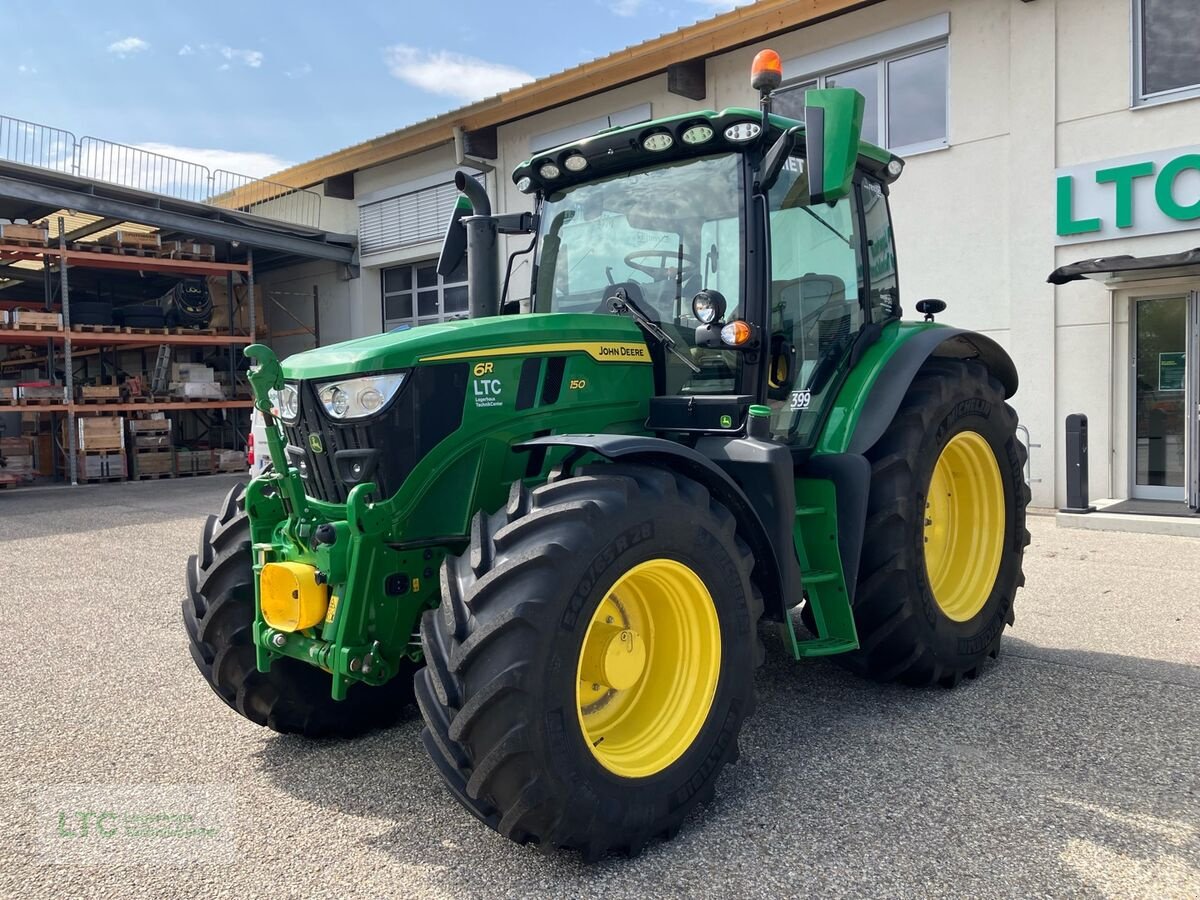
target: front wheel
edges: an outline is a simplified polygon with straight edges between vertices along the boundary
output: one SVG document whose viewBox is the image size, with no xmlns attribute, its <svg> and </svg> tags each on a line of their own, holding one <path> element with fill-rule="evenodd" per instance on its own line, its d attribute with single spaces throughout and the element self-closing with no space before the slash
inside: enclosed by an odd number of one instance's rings
<svg viewBox="0 0 1200 900">
<path fill-rule="evenodd" d="M 236 485 L 227 495 L 219 515 L 207 517 L 200 539 L 199 552 L 188 559 L 182 617 L 192 658 L 204 679 L 225 704 L 251 721 L 283 733 L 296 733 L 311 737 L 356 735 L 371 729 L 389 726 L 411 708 L 411 669 L 405 663 L 398 674 L 382 686 L 352 685 L 344 701 L 331 699 L 331 675 L 316 667 L 292 658 L 275 660 L 269 673 L 258 672 L 252 634 L 255 617 L 254 577 L 249 516 L 244 509 L 245 484 Z"/>
<path fill-rule="evenodd" d="M 1002 386 L 979 361 L 936 359 L 926 361 L 911 385 L 891 425 L 868 454 L 872 467 L 868 515 L 854 608 L 861 649 L 837 659 L 872 678 L 918 684 L 956 685 L 963 677 L 975 677 L 986 658 L 997 656 L 1004 628 L 1012 623 L 1015 592 L 1025 582 L 1021 564 L 1029 536 L 1025 526 L 1029 491 L 1024 480 L 1025 449 L 1016 436 L 1017 416 L 1005 402 Z"/>
<path fill-rule="evenodd" d="M 598 465 L 529 491 L 517 483 L 506 508 L 491 516 L 476 515 L 469 552 L 442 565 L 442 608 L 426 613 L 421 626 L 426 666 L 416 677 L 416 695 L 427 725 L 422 739 L 454 795 L 483 822 L 518 843 L 576 849 L 592 860 L 611 850 L 635 853 L 650 840 L 674 834 L 689 811 L 712 796 L 719 772 L 736 757 L 738 732 L 753 703 L 752 672 L 763 656 L 755 628 L 763 605 L 751 581 L 752 555 L 737 534 L 733 515 L 698 483 L 662 469 L 643 465 Z"/>
</svg>

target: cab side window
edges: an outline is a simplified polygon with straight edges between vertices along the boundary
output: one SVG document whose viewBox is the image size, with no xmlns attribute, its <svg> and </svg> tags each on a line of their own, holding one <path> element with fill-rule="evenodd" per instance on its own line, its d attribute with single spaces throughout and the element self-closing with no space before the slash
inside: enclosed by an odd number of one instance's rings
<svg viewBox="0 0 1200 900">
<path fill-rule="evenodd" d="M 804 443 L 808 438 L 805 422 L 816 423 L 815 413 L 830 383 L 829 375 L 863 326 L 865 315 L 861 292 L 864 282 L 857 191 L 834 204 L 811 205 L 803 159 L 791 158 L 770 193 L 771 265 L 769 324 L 771 341 L 767 396 L 775 410 L 773 432 L 791 443 Z"/>
<path fill-rule="evenodd" d="M 894 237 L 887 200 L 880 184 L 868 178 L 863 180 L 861 190 L 867 245 L 871 322 L 884 323 L 901 315 Z"/>
</svg>

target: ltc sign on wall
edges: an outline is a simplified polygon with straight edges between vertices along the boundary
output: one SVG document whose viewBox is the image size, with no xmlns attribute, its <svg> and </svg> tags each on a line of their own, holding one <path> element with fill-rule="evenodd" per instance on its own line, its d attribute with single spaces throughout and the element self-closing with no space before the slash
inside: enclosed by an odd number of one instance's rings
<svg viewBox="0 0 1200 900">
<path fill-rule="evenodd" d="M 1062 168 L 1056 171 L 1057 190 L 1056 243 L 1061 245 L 1200 228 L 1200 147 L 1184 147 Z"/>
</svg>

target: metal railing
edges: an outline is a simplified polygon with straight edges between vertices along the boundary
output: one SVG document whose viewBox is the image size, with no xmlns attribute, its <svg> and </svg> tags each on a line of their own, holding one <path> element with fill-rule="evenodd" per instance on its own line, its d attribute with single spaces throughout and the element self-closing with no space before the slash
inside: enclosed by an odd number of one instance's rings
<svg viewBox="0 0 1200 900">
<path fill-rule="evenodd" d="M 77 140 L 71 132 L 5 116 L 0 116 L 0 158 L 26 165 L 69 173 L 73 171 Z"/>
<path fill-rule="evenodd" d="M 320 225 L 321 196 L 316 192 L 208 167 L 143 148 L 121 144 L 86 135 L 77 140 L 72 132 L 0 115 L 0 159 L 34 167 L 52 170 L 182 200 L 244 212 L 287 223 L 316 228 Z"/>
</svg>

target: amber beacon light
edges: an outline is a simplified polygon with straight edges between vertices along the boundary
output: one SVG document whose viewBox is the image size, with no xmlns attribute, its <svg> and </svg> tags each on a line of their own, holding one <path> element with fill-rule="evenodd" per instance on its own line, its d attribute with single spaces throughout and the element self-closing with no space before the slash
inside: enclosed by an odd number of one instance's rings
<svg viewBox="0 0 1200 900">
<path fill-rule="evenodd" d="M 752 63 L 752 88 L 760 92 L 770 92 L 779 86 L 782 80 L 782 64 L 780 56 L 775 50 L 765 49 L 756 54 Z"/>
</svg>

